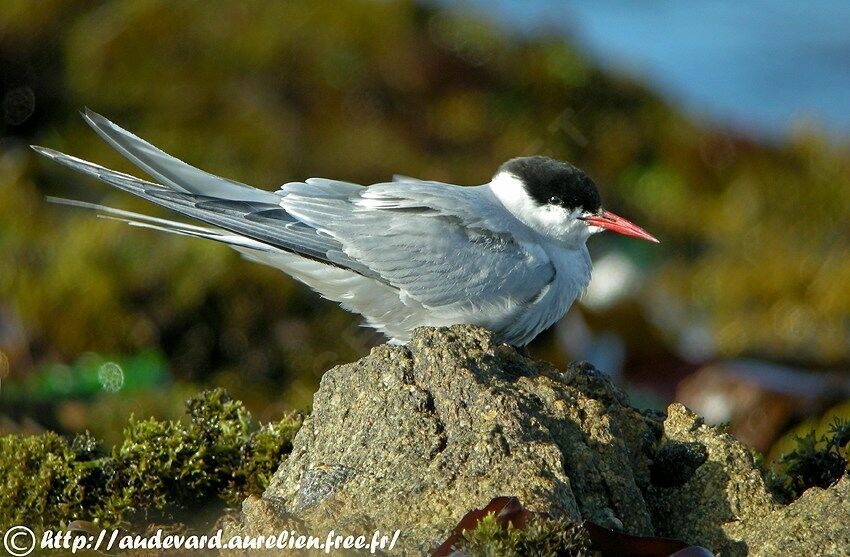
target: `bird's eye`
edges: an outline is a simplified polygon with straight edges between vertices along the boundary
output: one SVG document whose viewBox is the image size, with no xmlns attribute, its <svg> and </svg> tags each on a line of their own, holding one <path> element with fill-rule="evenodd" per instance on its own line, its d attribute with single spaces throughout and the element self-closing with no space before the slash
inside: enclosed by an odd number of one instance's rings
<svg viewBox="0 0 850 557">
<path fill-rule="evenodd" d="M 558 205 L 562 204 L 562 200 L 559 196 L 554 196 L 549 198 L 549 203 L 554 205 Z"/>
</svg>

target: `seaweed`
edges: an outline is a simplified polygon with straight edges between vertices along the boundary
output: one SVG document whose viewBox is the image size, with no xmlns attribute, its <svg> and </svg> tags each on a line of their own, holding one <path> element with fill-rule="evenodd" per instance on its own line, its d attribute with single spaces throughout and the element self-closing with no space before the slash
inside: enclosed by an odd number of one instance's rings
<svg viewBox="0 0 850 557">
<path fill-rule="evenodd" d="M 588 520 L 579 523 L 563 518 L 553 518 L 546 513 L 532 511 L 523 506 L 518 497 L 502 496 L 492 499 L 488 505 L 480 509 L 474 509 L 465 514 L 446 540 L 431 553 L 431 557 L 446 557 L 452 555 L 461 555 L 469 557 L 535 556 L 590 557 L 604 557 L 624 555 L 632 555 L 642 557 L 665 557 L 672 556 L 707 557 L 713 555 L 707 548 L 696 546 L 690 546 L 680 540 L 669 538 L 633 535 L 609 529 Z"/>
<path fill-rule="evenodd" d="M 773 490 L 783 499 L 789 501 L 797 498 L 806 490 L 812 487 L 826 488 L 838 481 L 848 470 L 848 461 L 847 446 L 850 441 L 850 421 L 835 417 L 829 426 L 826 433 L 818 437 L 814 429 L 802 436 L 795 437 L 795 448 L 781 455 L 776 462 L 776 468 L 769 476 L 769 482 Z"/>
<path fill-rule="evenodd" d="M 490 513 L 480 520 L 474 529 L 464 531 L 460 545 L 463 549 L 463 554 L 470 557 L 521 556 L 586 556 L 599 555 L 591 547 L 590 537 L 580 524 L 567 521 L 536 517 L 530 518 L 523 529 L 516 528 L 510 523 L 505 527 L 499 524 L 494 514 Z"/>
</svg>

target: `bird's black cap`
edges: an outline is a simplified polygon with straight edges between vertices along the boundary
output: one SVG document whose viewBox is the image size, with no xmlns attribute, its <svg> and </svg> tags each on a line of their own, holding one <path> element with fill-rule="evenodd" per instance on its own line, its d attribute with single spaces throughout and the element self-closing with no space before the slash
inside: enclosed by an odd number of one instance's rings
<svg viewBox="0 0 850 557">
<path fill-rule="evenodd" d="M 583 171 L 566 162 L 559 161 L 543 156 L 533 156 L 510 159 L 500 167 L 499 172 L 507 172 L 519 178 L 524 184 L 529 195 L 540 205 L 555 204 L 571 211 L 579 207 L 588 212 L 598 212 L 601 207 L 601 201 L 596 185 Z"/>
</svg>

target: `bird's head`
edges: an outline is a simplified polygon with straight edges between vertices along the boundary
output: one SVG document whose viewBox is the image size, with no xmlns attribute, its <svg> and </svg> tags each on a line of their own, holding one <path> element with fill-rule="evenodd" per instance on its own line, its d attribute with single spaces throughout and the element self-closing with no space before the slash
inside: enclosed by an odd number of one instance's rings
<svg viewBox="0 0 850 557">
<path fill-rule="evenodd" d="M 502 165 L 490 184 L 493 193 L 513 215 L 530 227 L 541 233 L 569 244 L 582 244 L 592 234 L 606 230 L 658 243 L 657 239 L 635 224 L 603 208 L 596 185 L 583 171 L 568 163 L 541 156 L 513 158 Z"/>
</svg>

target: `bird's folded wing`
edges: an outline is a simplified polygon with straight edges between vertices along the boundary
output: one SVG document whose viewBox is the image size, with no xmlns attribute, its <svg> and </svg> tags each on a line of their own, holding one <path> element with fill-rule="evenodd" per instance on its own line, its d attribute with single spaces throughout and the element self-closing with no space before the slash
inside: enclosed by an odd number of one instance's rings
<svg viewBox="0 0 850 557">
<path fill-rule="evenodd" d="M 316 197 L 297 187 L 283 192 L 281 206 L 296 218 L 337 240 L 348 257 L 364 265 L 408 296 L 426 307 L 463 312 L 487 308 L 491 311 L 532 302 L 553 279 L 555 271 L 546 253 L 537 246 L 519 241 L 512 232 L 512 228 L 497 207 L 489 206 L 480 189 L 421 182 L 378 184 L 355 192 L 346 199 L 331 199 Z"/>
</svg>

